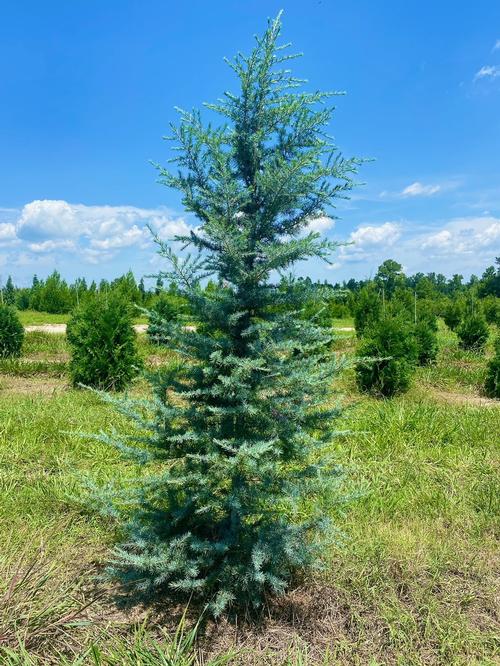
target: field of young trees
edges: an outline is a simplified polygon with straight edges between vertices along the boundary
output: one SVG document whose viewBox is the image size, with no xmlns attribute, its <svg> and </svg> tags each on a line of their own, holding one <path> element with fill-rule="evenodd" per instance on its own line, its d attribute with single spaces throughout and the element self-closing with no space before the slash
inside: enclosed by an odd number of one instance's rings
<svg viewBox="0 0 500 666">
<path fill-rule="evenodd" d="M 309 223 L 349 193 L 362 160 L 340 157 L 324 130 L 330 119 L 329 94 L 303 92 L 283 63 L 289 59 L 278 45 L 280 20 L 271 21 L 250 57 L 238 56 L 232 64 L 242 90 L 210 107 L 226 120 L 220 127 L 202 124 L 200 115 L 181 112 L 179 126 L 172 128 L 178 171 L 159 170 L 164 183 L 181 191 L 185 208 L 199 217 L 200 227 L 174 242 L 192 249 L 190 256 L 155 238 L 166 268 L 151 285 L 129 273 L 111 282 L 69 284 L 57 272 L 22 289 L 9 278 L 0 294 L 0 663 L 11 666 L 53 664 L 212 666 L 224 664 L 283 665 L 492 665 L 498 663 L 500 356 L 500 259 L 469 280 L 433 273 L 408 276 L 392 258 L 382 262 L 373 278 L 339 284 L 318 283 L 289 274 L 299 260 L 328 259 L 337 246 L 309 229 Z"/>
<path fill-rule="evenodd" d="M 155 315 L 185 326 L 202 326 L 174 285 L 139 300 L 106 288 L 108 303 L 116 297 L 130 335 L 119 343 L 115 334 L 123 321 L 117 313 L 109 313 L 116 326 L 113 346 L 90 365 L 63 332 L 26 331 L 20 349 L 0 360 L 1 523 L 2 606 L 0 647 L 3 663 L 189 664 L 200 652 L 207 663 L 329 663 L 494 664 L 496 652 L 498 569 L 498 435 L 500 431 L 499 362 L 494 350 L 498 327 L 500 272 L 490 268 L 464 286 L 459 276 L 449 280 L 434 275 L 405 277 L 396 262 L 384 261 L 373 280 L 337 285 L 298 285 L 318 292 L 318 298 L 310 298 L 296 316 L 315 320 L 332 337 L 327 352 L 346 368 L 332 379 L 323 406 L 344 409 L 335 421 L 336 433 L 327 446 L 344 475 L 335 482 L 337 499 L 323 507 L 335 526 L 322 571 L 301 573 L 284 597 L 266 599 L 264 617 L 238 621 L 204 619 L 202 606 L 192 600 L 183 626 L 184 604 L 178 600 L 173 608 L 160 600 L 132 605 L 125 592 L 98 578 L 121 531 L 114 514 L 102 515 L 90 489 L 94 483 L 102 488 L 135 475 L 138 462 L 125 460 L 104 440 L 82 438 L 82 433 L 130 432 L 130 421 L 110 403 L 77 386 L 101 378 L 100 388 L 124 388 L 112 382 L 125 381 L 130 398 L 147 398 L 151 389 L 139 373 L 169 368 L 178 355 Z M 105 348 L 106 334 L 95 328 L 97 294 L 80 294 L 80 309 L 90 302 L 92 346 Z M 135 316 L 137 300 L 151 309 L 149 333 L 134 334 L 131 325 Z M 61 322 L 61 316 L 32 310 L 16 310 L 23 324 Z M 473 327 L 485 332 L 470 345 L 466 332 Z M 305 501 L 305 513 L 319 500 L 315 493 Z M 391 357 L 385 361 L 355 362 L 360 357 Z M 225 287 L 210 283 L 203 290 L 216 294 Z M 75 374 L 75 363 L 91 369 L 88 375 Z M 423 325 L 425 354 L 419 353 Z M 202 615 L 195 642 L 193 628 Z M 109 374 L 99 375 L 99 362 Z M 121 350 L 112 364 L 115 345 Z"/>
</svg>

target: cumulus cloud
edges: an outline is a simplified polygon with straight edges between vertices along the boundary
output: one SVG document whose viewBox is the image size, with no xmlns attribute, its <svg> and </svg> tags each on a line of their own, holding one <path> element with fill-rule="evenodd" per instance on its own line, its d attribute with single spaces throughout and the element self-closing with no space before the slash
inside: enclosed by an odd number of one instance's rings
<svg viewBox="0 0 500 666">
<path fill-rule="evenodd" d="M 81 234 L 88 233 L 88 224 L 82 229 L 82 222 L 76 214 L 75 207 L 64 201 L 56 200 L 35 200 L 24 206 L 17 224 L 17 235 L 22 239 L 31 239 L 29 240 L 52 238 L 76 237 Z"/>
<path fill-rule="evenodd" d="M 333 228 L 335 224 L 335 220 L 327 216 L 321 216 L 311 219 L 307 227 L 307 231 L 319 232 L 321 233 Z"/>
<path fill-rule="evenodd" d="M 485 65 L 480 68 L 476 73 L 474 77 L 474 81 L 482 79 L 494 79 L 500 76 L 500 66 L 492 65 Z"/>
<path fill-rule="evenodd" d="M 115 256 L 113 252 L 108 252 L 91 248 L 84 248 L 81 253 L 82 259 L 89 264 L 98 265 L 111 260 Z"/>
<path fill-rule="evenodd" d="M 402 233 L 401 223 L 389 221 L 382 224 L 376 225 L 360 225 L 353 231 L 349 235 L 347 244 L 340 247 L 337 257 L 337 261 L 328 267 L 331 271 L 340 267 L 345 263 L 361 262 L 362 261 L 368 262 L 377 257 L 387 257 L 387 252 L 392 248 L 400 238 Z"/>
<path fill-rule="evenodd" d="M 342 269 L 344 274 L 351 275 L 356 274 L 362 277 L 372 274 L 385 259 L 392 258 L 408 267 L 409 274 L 419 271 L 439 271 L 450 275 L 454 273 L 468 274 L 482 272 L 485 266 L 492 264 L 500 246 L 500 218 L 488 215 L 455 218 L 445 221 L 425 225 L 406 220 L 404 223 L 391 221 L 380 224 L 361 225 L 351 232 L 348 239 L 351 244 L 340 247 L 336 257 L 336 262 L 330 269 Z"/>
<path fill-rule="evenodd" d="M 349 241 L 355 245 L 364 248 L 372 246 L 392 246 L 401 237 L 401 229 L 399 224 L 394 222 L 387 222 L 380 225 L 362 225 L 350 234 Z"/>
<path fill-rule="evenodd" d="M 7 241 L 11 241 L 16 239 L 16 228 L 14 224 L 9 222 L 0 223 L 0 243 Z"/>
<path fill-rule="evenodd" d="M 500 244 L 500 220 L 492 216 L 483 216 L 468 218 L 457 218 L 448 223 L 445 228 L 437 232 L 426 235 L 420 238 L 420 249 L 428 251 L 434 256 L 449 256 L 469 255 L 477 257 L 483 252 L 486 256 L 493 252 Z"/>
<path fill-rule="evenodd" d="M 132 246 L 137 245 L 143 246 L 145 241 L 149 237 L 150 231 L 144 228 L 139 228 L 135 223 L 132 227 L 115 236 L 102 239 L 92 239 L 90 243 L 92 248 L 97 249 L 107 250 Z"/>
<path fill-rule="evenodd" d="M 52 251 L 59 250 L 72 251 L 77 250 L 74 241 L 62 239 L 56 240 L 49 239 L 47 240 L 35 243 L 29 243 L 28 247 L 32 252 L 41 253 L 54 252 Z"/>
<path fill-rule="evenodd" d="M 430 196 L 438 192 L 442 189 L 440 185 L 437 184 L 433 185 L 425 185 L 417 181 L 402 189 L 401 196 L 405 197 L 426 196 Z"/>
<path fill-rule="evenodd" d="M 144 249 L 152 241 L 148 225 L 162 238 L 170 238 L 178 234 L 185 234 L 190 229 L 183 218 L 174 216 L 162 208 L 148 209 L 131 206 L 90 206 L 82 204 L 74 204 L 61 200 L 35 200 L 25 205 L 20 212 L 17 221 L 0 224 L 0 242 L 5 238 L 24 241 L 24 251 L 28 250 L 36 254 L 69 251 L 79 253 L 83 261 L 94 263 L 107 260 L 123 249 L 134 247 Z"/>
<path fill-rule="evenodd" d="M 452 233 L 448 230 L 442 230 L 442 231 L 429 235 L 421 244 L 421 249 L 426 249 L 432 247 L 449 247 L 452 241 Z"/>
</svg>

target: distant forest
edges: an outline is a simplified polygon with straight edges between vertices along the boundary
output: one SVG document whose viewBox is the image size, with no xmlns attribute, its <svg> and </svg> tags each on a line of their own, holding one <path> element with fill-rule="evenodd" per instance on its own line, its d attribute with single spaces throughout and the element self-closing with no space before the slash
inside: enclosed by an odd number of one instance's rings
<svg viewBox="0 0 500 666">
<path fill-rule="evenodd" d="M 297 278 L 296 283 L 309 287 L 313 286 L 322 291 L 324 314 L 327 318 L 338 318 L 352 316 L 362 294 L 368 289 L 375 292 L 381 300 L 390 299 L 396 295 L 404 299 L 425 300 L 438 316 L 453 302 L 479 302 L 489 320 L 495 323 L 498 318 L 500 291 L 500 257 L 496 257 L 493 265 L 487 266 L 481 276 L 472 275 L 466 282 L 461 274 L 456 274 L 449 278 L 440 273 L 431 272 L 426 274 L 420 272 L 413 275 L 405 275 L 401 265 L 390 258 L 383 262 L 372 279 L 362 280 L 350 279 L 340 283 L 318 282 L 314 283 L 308 278 Z M 97 293 L 119 291 L 129 303 L 148 308 L 152 306 L 160 299 L 169 300 L 173 307 L 185 311 L 182 297 L 175 286 L 158 277 L 152 287 L 146 288 L 144 278 L 137 280 L 131 270 L 112 281 L 102 280 L 88 284 L 85 278 L 79 278 L 70 284 L 56 270 L 44 280 L 34 276 L 30 287 L 17 287 L 10 275 L 0 291 L 1 302 L 23 310 L 32 310 L 51 313 L 68 313 L 83 300 Z M 225 287 L 209 280 L 203 289 L 217 289 Z M 284 282 L 291 278 L 282 278 Z"/>
</svg>

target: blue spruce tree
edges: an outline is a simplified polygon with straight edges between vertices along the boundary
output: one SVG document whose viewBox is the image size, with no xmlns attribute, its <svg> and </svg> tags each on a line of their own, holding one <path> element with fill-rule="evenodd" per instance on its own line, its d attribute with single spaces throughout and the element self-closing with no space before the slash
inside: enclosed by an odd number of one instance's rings
<svg viewBox="0 0 500 666">
<path fill-rule="evenodd" d="M 109 573 L 141 592 L 201 597 L 216 615 L 238 604 L 260 605 L 265 594 L 284 592 L 294 572 L 318 562 L 324 541 L 335 532 L 326 519 L 325 507 L 339 500 L 338 469 L 328 454 L 338 409 L 325 407 L 330 385 L 340 363 L 328 351 L 331 334 L 323 327 L 297 316 L 313 295 L 289 278 L 284 288 L 276 279 L 300 260 L 317 257 L 327 260 L 335 245 L 307 229 L 313 219 L 330 213 L 336 198 L 347 197 L 360 161 L 341 157 L 325 130 L 334 110 L 326 103 L 334 93 L 300 91 L 302 83 L 283 67 L 293 57 L 279 44 L 280 18 L 272 21 L 248 58 L 240 53 L 230 64 L 239 79 L 240 93 L 229 93 L 208 108 L 225 119 L 221 126 L 203 125 L 200 113 L 180 111 L 180 125 L 171 127 L 178 169 L 174 172 L 159 167 L 164 184 L 181 191 L 185 208 L 198 218 L 199 226 L 176 240 L 192 248 L 192 254 L 179 259 L 168 244 L 155 239 L 170 268 L 159 276 L 176 284 L 198 323 L 194 331 L 178 320 L 164 321 L 164 333 L 180 359 L 151 376 L 154 396 L 150 402 L 128 400 L 118 407 L 142 428 L 138 439 L 101 435 L 150 470 L 139 477 L 117 501 L 125 515 L 125 543 L 116 549 Z M 211 274 L 221 282 L 218 289 L 203 289 L 203 280 Z"/>
</svg>

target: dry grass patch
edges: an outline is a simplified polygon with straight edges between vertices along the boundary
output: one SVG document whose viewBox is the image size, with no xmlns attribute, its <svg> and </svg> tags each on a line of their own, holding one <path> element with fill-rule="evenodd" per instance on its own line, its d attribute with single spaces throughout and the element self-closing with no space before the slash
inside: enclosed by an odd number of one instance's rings
<svg viewBox="0 0 500 666">
<path fill-rule="evenodd" d="M 0 377 L 0 395 L 13 394 L 33 396 L 46 396 L 50 397 L 58 393 L 68 390 L 69 386 L 66 380 L 62 378 L 54 377 L 26 376 L 4 375 Z"/>
</svg>

